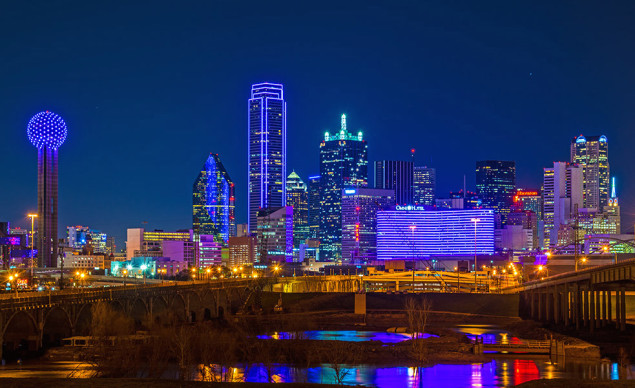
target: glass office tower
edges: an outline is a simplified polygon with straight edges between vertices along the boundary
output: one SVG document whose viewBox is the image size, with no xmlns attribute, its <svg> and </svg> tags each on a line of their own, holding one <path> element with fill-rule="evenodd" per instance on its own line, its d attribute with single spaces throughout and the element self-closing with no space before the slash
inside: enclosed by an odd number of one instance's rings
<svg viewBox="0 0 635 388">
<path fill-rule="evenodd" d="M 341 203 L 343 189 L 367 187 L 368 177 L 367 143 L 364 139 L 361 130 L 355 135 L 347 131 L 346 115 L 342 114 L 341 119 L 341 126 L 340 131 L 332 135 L 326 132 L 323 140 L 320 145 L 320 180 L 321 192 L 320 215 L 320 251 L 328 261 L 341 259 L 342 214 Z"/>
<path fill-rule="evenodd" d="M 500 215 L 501 223 L 504 224 L 513 204 L 513 200 L 516 190 L 516 170 L 514 161 L 508 161 L 487 160 L 476 162 L 476 191 L 478 196 L 482 201 L 483 207 L 493 209 Z"/>
<path fill-rule="evenodd" d="M 213 235 L 216 242 L 226 244 L 229 237 L 235 235 L 235 217 L 234 213 L 235 207 L 234 184 L 219 158 L 218 154 L 210 154 L 193 185 L 193 231 L 196 236 L 205 235 Z"/>
<path fill-rule="evenodd" d="M 248 207 L 248 221 L 250 233 L 256 233 L 257 215 L 259 209 L 282 207 L 286 204 L 286 190 L 285 186 L 286 170 L 286 104 L 283 93 L 283 85 L 271 83 L 252 84 L 251 97 L 248 102 Z"/>
</svg>

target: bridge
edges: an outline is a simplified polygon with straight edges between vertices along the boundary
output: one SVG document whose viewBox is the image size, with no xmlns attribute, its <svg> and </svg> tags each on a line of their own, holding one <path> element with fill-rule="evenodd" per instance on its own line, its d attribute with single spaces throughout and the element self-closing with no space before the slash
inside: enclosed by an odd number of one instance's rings
<svg viewBox="0 0 635 388">
<path fill-rule="evenodd" d="M 161 284 L 72 289 L 45 293 L 41 292 L 34 292 L 15 294 L 3 294 L 0 298 L 0 343 L 10 350 L 14 350 L 21 346 L 32 351 L 38 350 L 44 345 L 57 344 L 65 337 L 90 334 L 91 306 L 99 302 L 106 302 L 139 322 L 147 319 L 152 321 L 168 310 L 180 320 L 191 322 L 216 317 L 223 317 L 224 313 L 238 308 L 241 302 L 245 300 L 254 286 L 254 280 L 244 279 L 219 281 L 173 282 Z M 260 287 L 267 281 L 259 279 Z M 0 360 L 2 357 L 2 346 L 0 346 Z"/>
<path fill-rule="evenodd" d="M 574 326 L 578 330 L 582 327 L 588 328 L 590 332 L 603 327 L 614 327 L 621 331 L 626 331 L 626 292 L 635 291 L 635 259 L 630 259 L 615 264 L 593 267 L 577 271 L 565 273 L 503 289 L 505 293 L 521 293 L 519 312 L 521 317 L 566 326 Z"/>
</svg>

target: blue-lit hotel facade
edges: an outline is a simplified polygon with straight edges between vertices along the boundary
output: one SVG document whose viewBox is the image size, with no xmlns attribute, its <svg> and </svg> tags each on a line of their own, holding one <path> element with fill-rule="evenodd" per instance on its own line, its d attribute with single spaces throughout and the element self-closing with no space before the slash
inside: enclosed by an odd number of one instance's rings
<svg viewBox="0 0 635 388">
<path fill-rule="evenodd" d="M 433 211 L 425 210 L 419 206 L 396 206 L 394 210 L 386 210 L 377 212 L 377 258 L 381 260 L 424 258 L 434 256 L 473 256 L 475 252 L 479 255 L 494 255 L 494 227 L 495 219 L 494 210 L 490 209 L 458 210 L 445 210 Z"/>
<path fill-rule="evenodd" d="M 250 233 L 255 233 L 257 228 L 257 214 L 260 209 L 282 207 L 286 205 L 286 106 L 283 93 L 283 85 L 271 83 L 252 84 L 251 97 L 248 102 L 248 153 L 248 224 Z"/>
</svg>

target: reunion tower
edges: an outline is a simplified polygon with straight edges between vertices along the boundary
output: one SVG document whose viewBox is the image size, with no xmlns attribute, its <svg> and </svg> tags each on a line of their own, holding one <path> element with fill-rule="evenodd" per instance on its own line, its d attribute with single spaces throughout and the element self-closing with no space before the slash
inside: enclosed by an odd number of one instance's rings
<svg viewBox="0 0 635 388">
<path fill-rule="evenodd" d="M 38 238 L 37 242 L 38 258 L 38 267 L 57 267 L 58 236 L 58 149 L 64 142 L 67 136 L 67 126 L 61 117 L 49 111 L 38 113 L 32 117 L 27 126 L 27 134 L 30 141 L 38 150 Z"/>
</svg>

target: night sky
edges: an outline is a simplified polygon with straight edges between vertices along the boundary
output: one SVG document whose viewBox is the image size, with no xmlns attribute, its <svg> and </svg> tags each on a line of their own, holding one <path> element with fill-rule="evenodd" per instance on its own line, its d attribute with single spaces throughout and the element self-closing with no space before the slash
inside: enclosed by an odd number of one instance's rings
<svg viewBox="0 0 635 388">
<path fill-rule="evenodd" d="M 46 108 L 64 117 L 70 134 L 60 150 L 59 222 L 61 235 L 67 225 L 86 225 L 116 236 L 118 248 L 124 248 L 125 228 L 144 226 L 169 230 L 191 227 L 191 187 L 209 152 L 218 152 L 237 188 L 237 221 L 247 222 L 247 103 L 251 84 L 266 81 L 284 83 L 288 112 L 288 173 L 295 169 L 302 178 L 319 173 L 319 144 L 325 130 L 338 130 L 340 113 L 347 113 L 349 130 L 362 130 L 369 145 L 369 159 L 408 159 L 410 148 L 417 148 L 416 162 L 437 167 L 439 197 L 461 188 L 466 174 L 468 189 L 473 189 L 476 159 L 516 160 L 518 187 L 540 189 L 542 170 L 555 160 L 568 161 L 570 139 L 579 134 L 608 136 L 611 173 L 617 177 L 624 231 L 633 232 L 635 180 L 631 171 L 635 136 L 635 2 L 547 1 L 316 1 L 77 1 L 3 1 L 0 9 L 0 155 L 3 177 L 0 186 L 0 220 L 27 227 L 26 213 L 37 209 L 36 151 L 26 138 L 26 124 L 32 115 Z"/>
</svg>

